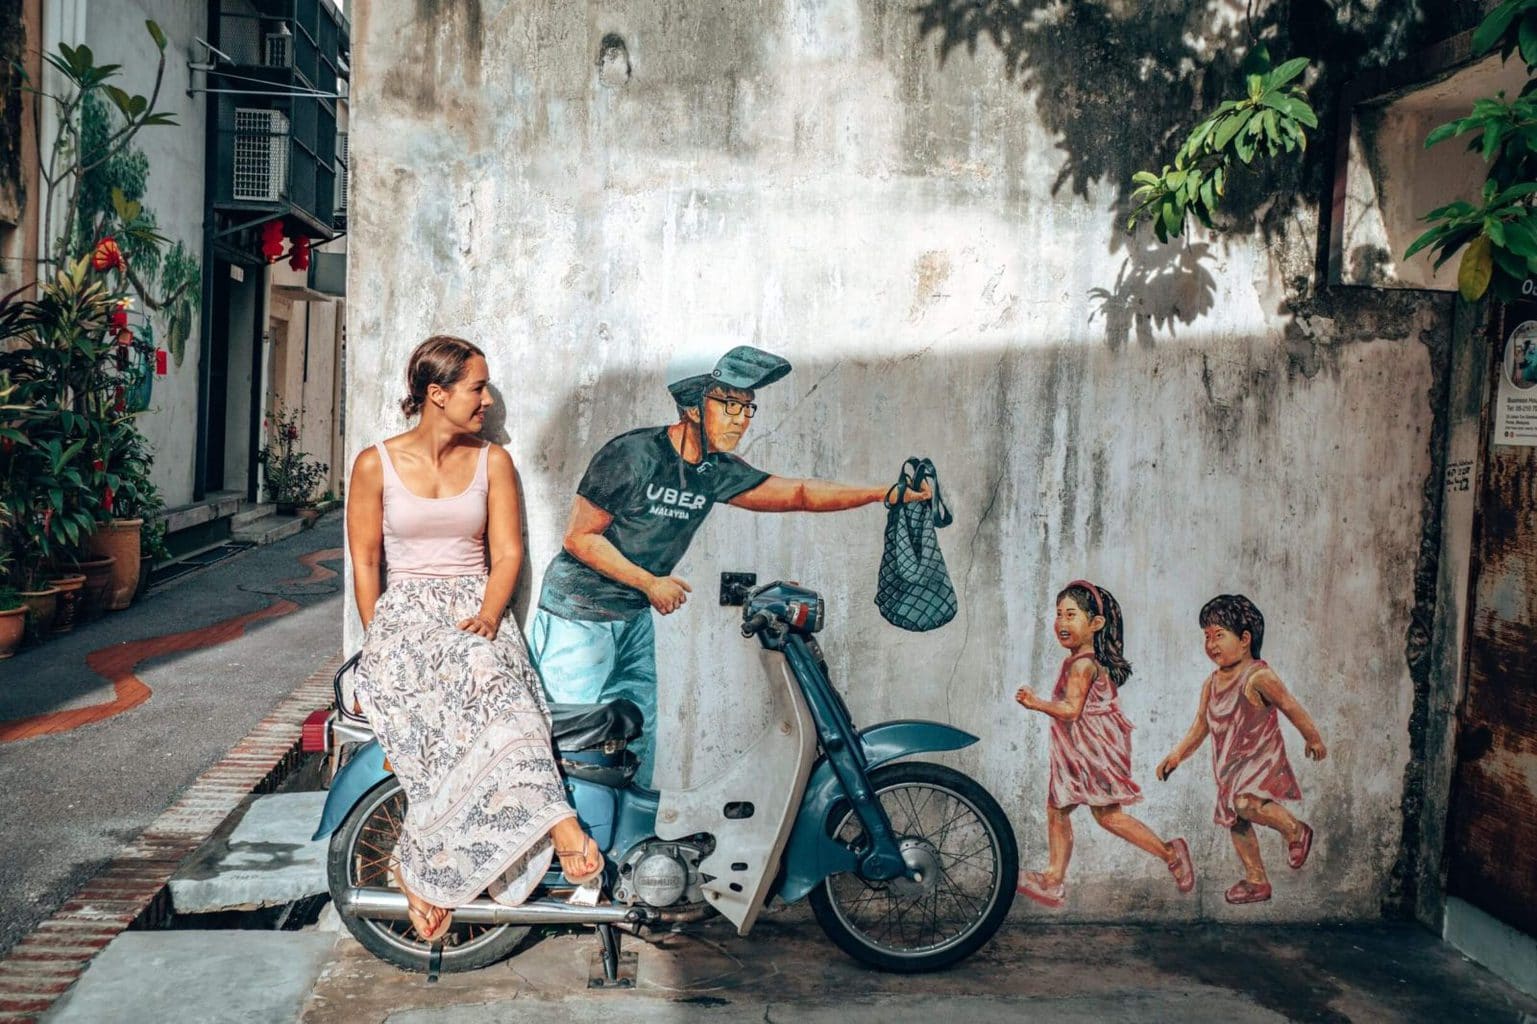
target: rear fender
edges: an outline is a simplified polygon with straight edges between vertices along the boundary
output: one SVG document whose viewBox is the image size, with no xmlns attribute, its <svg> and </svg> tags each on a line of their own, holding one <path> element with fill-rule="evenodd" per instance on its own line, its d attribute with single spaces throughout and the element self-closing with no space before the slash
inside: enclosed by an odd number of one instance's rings
<svg viewBox="0 0 1537 1024">
<path fill-rule="evenodd" d="M 378 783 L 393 774 L 385 765 L 385 754 L 377 741 L 371 741 L 358 749 L 332 780 L 318 829 L 311 839 L 316 841 L 326 838 L 334 832 L 361 798 Z"/>
<path fill-rule="evenodd" d="M 834 806 L 843 796 L 843 790 L 830 764 L 824 756 L 816 765 L 808 782 L 797 819 L 785 851 L 783 878 L 778 893 L 786 902 L 797 902 L 829 875 L 855 869 L 856 857 L 826 833 L 826 822 Z M 860 733 L 867 773 L 886 763 L 914 753 L 960 749 L 978 742 L 978 737 L 943 723 L 917 720 L 899 720 L 873 725 Z"/>
</svg>

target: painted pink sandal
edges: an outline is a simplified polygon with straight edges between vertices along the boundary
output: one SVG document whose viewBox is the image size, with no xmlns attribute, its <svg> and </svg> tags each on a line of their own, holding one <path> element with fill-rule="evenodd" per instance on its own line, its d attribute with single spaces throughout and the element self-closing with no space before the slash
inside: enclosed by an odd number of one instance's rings
<svg viewBox="0 0 1537 1024">
<path fill-rule="evenodd" d="M 1020 874 L 1016 892 L 1023 895 L 1044 906 L 1054 909 L 1061 908 L 1065 903 L 1066 889 L 1064 881 L 1053 884 L 1049 883 L 1042 872 L 1025 872 Z"/>
<path fill-rule="evenodd" d="M 1193 864 L 1186 840 L 1182 838 L 1177 838 L 1169 843 L 1176 856 L 1176 861 L 1168 866 L 1180 893 L 1187 894 L 1193 890 L 1195 883 L 1195 876 Z"/>
<path fill-rule="evenodd" d="M 1236 905 L 1242 905 L 1270 901 L 1272 894 L 1272 887 L 1268 884 L 1257 884 L 1250 882 L 1246 879 L 1242 879 L 1226 891 L 1224 895 L 1227 902 Z"/>
<path fill-rule="evenodd" d="M 1305 823 L 1299 823 L 1303 832 L 1298 840 L 1287 844 L 1289 866 L 1294 870 L 1302 868 L 1308 859 L 1314 836 L 1314 831 Z"/>
</svg>

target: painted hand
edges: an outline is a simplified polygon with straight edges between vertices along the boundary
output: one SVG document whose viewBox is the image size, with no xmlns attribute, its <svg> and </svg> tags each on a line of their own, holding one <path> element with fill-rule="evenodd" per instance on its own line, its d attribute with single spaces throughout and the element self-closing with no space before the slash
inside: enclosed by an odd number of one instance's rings
<svg viewBox="0 0 1537 1024">
<path fill-rule="evenodd" d="M 1155 774 L 1159 781 L 1165 781 L 1179 765 L 1182 759 L 1175 754 L 1171 753 L 1160 762 L 1156 769 Z"/>
<path fill-rule="evenodd" d="M 1015 696 L 1016 702 L 1028 709 L 1035 709 L 1037 698 L 1032 689 L 1028 687 L 1021 687 L 1017 692 Z"/>
<path fill-rule="evenodd" d="M 691 591 L 691 587 L 682 579 L 674 576 L 654 578 L 644 591 L 652 606 L 662 615 L 668 615 L 680 608 L 687 600 L 687 596 Z"/>
<path fill-rule="evenodd" d="M 1305 754 L 1310 760 L 1321 761 L 1327 757 L 1327 749 L 1321 738 L 1306 743 Z"/>
<path fill-rule="evenodd" d="M 925 481 L 921 489 L 914 491 L 910 490 L 905 493 L 903 504 L 930 500 L 933 496 L 931 484 Z"/>
</svg>

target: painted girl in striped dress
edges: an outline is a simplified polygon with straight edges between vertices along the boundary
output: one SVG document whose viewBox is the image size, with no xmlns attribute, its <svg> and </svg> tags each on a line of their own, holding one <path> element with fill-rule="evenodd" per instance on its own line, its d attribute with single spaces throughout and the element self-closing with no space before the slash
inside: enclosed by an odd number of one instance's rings
<svg viewBox="0 0 1537 1024">
<path fill-rule="evenodd" d="M 1184 839 L 1165 842 L 1122 807 L 1141 800 L 1141 790 L 1131 778 L 1131 725 L 1119 709 L 1118 690 L 1132 673 L 1123 653 L 1123 627 L 1120 607 L 1111 592 L 1079 579 L 1058 593 L 1054 631 L 1058 641 L 1070 653 L 1061 666 L 1051 700 L 1042 700 L 1028 687 L 1019 688 L 1015 700 L 1027 709 L 1043 712 L 1052 719 L 1050 741 L 1050 776 L 1047 806 L 1049 865 L 1044 871 L 1021 872 L 1017 891 L 1053 909 L 1065 903 L 1065 878 L 1074 839 L 1070 816 L 1080 804 L 1087 804 L 1100 827 L 1165 861 L 1181 893 L 1193 890 L 1195 871 Z"/>
<path fill-rule="evenodd" d="M 1185 737 L 1160 764 L 1156 774 L 1161 781 L 1211 736 L 1217 797 L 1214 823 L 1227 828 L 1246 874 L 1224 893 L 1228 903 L 1245 904 L 1269 901 L 1272 892 L 1253 825 L 1262 824 L 1279 832 L 1287 843 L 1288 865 L 1299 870 L 1308 858 L 1314 838 L 1312 827 L 1293 816 L 1280 801 L 1298 801 L 1302 796 L 1286 752 L 1277 713 L 1284 714 L 1302 735 L 1308 759 L 1323 760 L 1327 750 L 1312 718 L 1259 655 L 1264 635 L 1264 619 L 1258 608 L 1245 596 L 1222 594 L 1208 602 L 1199 613 L 1207 654 L 1217 667 L 1204 684 L 1196 717 Z"/>
</svg>

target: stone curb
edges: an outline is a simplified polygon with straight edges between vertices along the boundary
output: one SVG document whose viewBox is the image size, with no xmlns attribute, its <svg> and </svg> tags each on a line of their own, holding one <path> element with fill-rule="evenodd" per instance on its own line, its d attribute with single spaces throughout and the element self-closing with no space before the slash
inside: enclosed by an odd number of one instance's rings
<svg viewBox="0 0 1537 1024">
<path fill-rule="evenodd" d="M 331 679 L 342 663 L 340 652 L 278 703 L 272 712 L 218 762 L 196 778 L 165 811 L 47 919 L 19 941 L 0 962 L 0 1024 L 38 1020 L 89 966 L 93 957 L 124 929 L 152 929 L 164 925 L 170 917 L 169 880 L 185 859 L 202 846 L 249 794 L 273 791 L 299 764 L 301 731 L 306 716 L 332 702 Z"/>
</svg>

